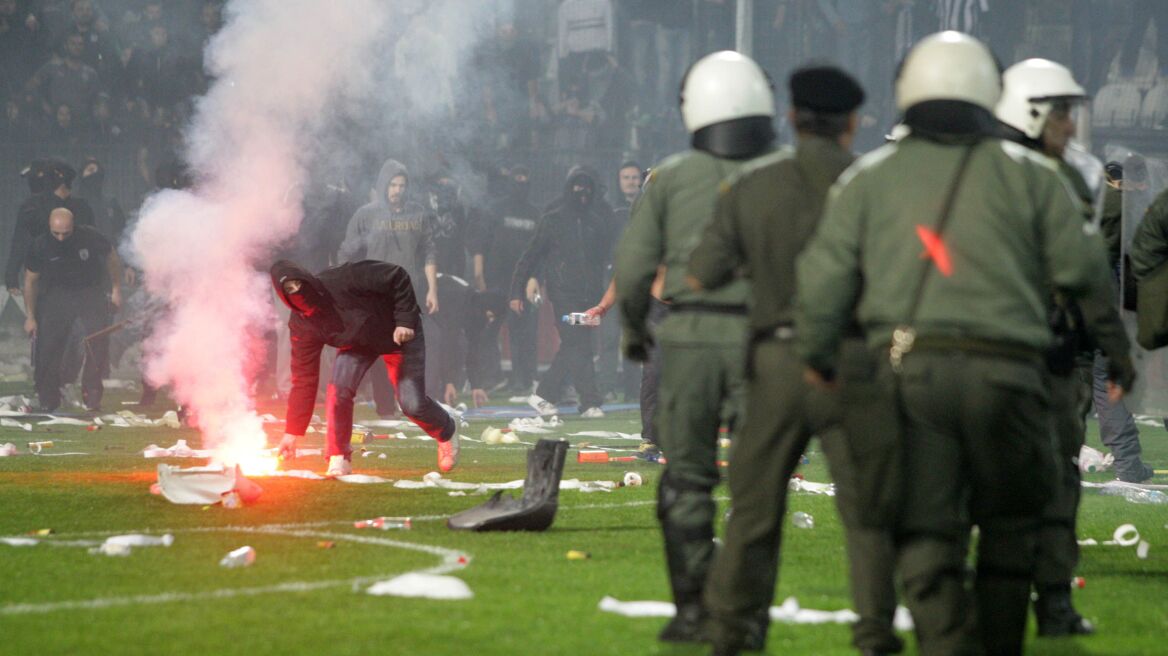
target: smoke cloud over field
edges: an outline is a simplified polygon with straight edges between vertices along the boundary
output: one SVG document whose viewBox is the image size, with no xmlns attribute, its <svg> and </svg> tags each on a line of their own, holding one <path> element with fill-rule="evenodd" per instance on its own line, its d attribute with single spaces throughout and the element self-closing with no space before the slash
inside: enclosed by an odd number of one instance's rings
<svg viewBox="0 0 1168 656">
<path fill-rule="evenodd" d="M 307 168 L 307 145 L 325 128 L 325 110 L 335 96 L 358 93 L 365 85 L 362 64 L 387 24 L 387 4 L 378 0 L 348 0 L 326 3 L 315 0 L 249 0 L 230 3 L 225 26 L 208 47 L 205 64 L 217 80 L 206 96 L 199 100 L 193 120 L 186 132 L 186 159 L 196 184 L 189 190 L 165 190 L 147 200 L 131 239 L 133 259 L 143 272 L 148 292 L 168 307 L 147 342 L 147 378 L 157 384 L 172 384 L 174 397 L 194 411 L 206 443 L 228 461 L 264 446 L 265 436 L 254 410 L 252 384 L 264 334 L 274 321 L 265 264 L 274 247 L 295 233 L 300 221 L 300 198 L 287 190 L 301 188 Z"/>
</svg>

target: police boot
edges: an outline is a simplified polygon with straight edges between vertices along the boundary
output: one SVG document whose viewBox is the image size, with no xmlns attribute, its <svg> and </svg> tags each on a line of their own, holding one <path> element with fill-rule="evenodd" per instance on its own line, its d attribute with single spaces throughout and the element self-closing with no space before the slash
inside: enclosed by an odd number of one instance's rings
<svg viewBox="0 0 1168 656">
<path fill-rule="evenodd" d="M 1038 597 L 1034 604 L 1034 610 L 1038 626 L 1038 635 L 1042 637 L 1056 637 L 1072 635 L 1092 635 L 1095 631 L 1093 624 L 1084 618 L 1073 608 L 1070 589 L 1062 585 L 1046 586 L 1039 591 Z"/>
<path fill-rule="evenodd" d="M 713 501 L 677 482 L 668 468 L 659 481 L 657 515 L 662 527 L 670 585 L 677 610 L 676 614 L 659 635 L 659 640 L 667 642 L 706 642 L 705 622 L 706 614 L 702 601 L 705 579 L 714 554 L 713 531 Z"/>
<path fill-rule="evenodd" d="M 663 642 L 682 643 L 696 643 L 705 642 L 707 638 L 705 630 L 706 612 L 700 601 L 700 596 L 685 600 L 677 599 L 676 604 L 677 610 L 675 615 L 659 634 L 658 639 Z"/>
</svg>

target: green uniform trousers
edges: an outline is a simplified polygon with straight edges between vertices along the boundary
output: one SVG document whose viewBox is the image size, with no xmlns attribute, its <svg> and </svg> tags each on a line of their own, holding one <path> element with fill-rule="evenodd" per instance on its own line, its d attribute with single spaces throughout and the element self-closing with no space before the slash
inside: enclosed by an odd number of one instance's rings
<svg viewBox="0 0 1168 656">
<path fill-rule="evenodd" d="M 1085 439 L 1085 430 L 1080 409 L 1086 394 L 1077 372 L 1067 376 L 1051 375 L 1051 418 L 1057 477 L 1050 501 L 1043 512 L 1034 582 L 1036 588 L 1068 586 L 1080 558 L 1076 534 L 1076 522 L 1081 493 L 1081 477 L 1077 459 Z"/>
<path fill-rule="evenodd" d="M 953 349 L 924 349 L 919 339 L 917 349 L 904 357 L 903 370 L 897 377 L 902 425 L 902 499 L 896 525 L 897 562 L 906 602 L 912 613 L 920 654 L 1022 654 L 1031 582 L 1034 571 L 1040 520 L 1053 488 L 1054 458 L 1051 447 L 1049 391 L 1045 366 L 1037 355 L 1033 361 Z M 965 563 L 972 524 L 979 526 L 976 577 L 972 597 L 967 589 Z"/>
<path fill-rule="evenodd" d="M 658 518 L 661 522 L 671 586 L 676 605 L 700 605 L 707 574 L 714 554 L 714 520 L 716 508 L 712 492 L 720 480 L 717 458 L 719 431 L 724 419 L 733 427 L 740 412 L 743 387 L 742 374 L 744 360 L 743 345 L 682 343 L 662 341 L 658 407 L 655 422 L 657 439 L 667 461 L 658 489 Z"/>
<path fill-rule="evenodd" d="M 771 340 L 757 343 L 750 354 L 752 374 L 748 382 L 746 420 L 735 440 L 728 474 L 733 506 L 724 541 L 707 584 L 706 603 L 712 617 L 713 640 L 723 643 L 738 643 L 752 631 L 765 630 L 766 612 L 773 600 L 777 578 L 789 480 L 813 435 L 820 434 L 837 489 L 836 503 L 844 522 L 854 602 L 861 620 L 854 628 L 854 644 L 858 647 L 893 652 L 901 645 L 890 629 L 897 602 L 893 582 L 894 551 L 889 530 L 863 524 L 865 500 L 857 492 L 857 470 L 864 464 L 855 460 L 848 436 L 839 428 L 840 408 L 838 395 L 813 389 L 803 381 L 803 365 L 789 343 Z M 871 359 L 859 340 L 846 345 L 853 353 L 842 358 L 847 363 Z"/>
</svg>

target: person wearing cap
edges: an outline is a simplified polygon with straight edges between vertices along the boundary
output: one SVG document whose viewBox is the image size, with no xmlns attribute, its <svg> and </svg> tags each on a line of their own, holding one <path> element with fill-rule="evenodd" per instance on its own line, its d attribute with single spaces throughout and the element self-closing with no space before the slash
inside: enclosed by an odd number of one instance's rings
<svg viewBox="0 0 1168 656">
<path fill-rule="evenodd" d="M 1059 636 L 1094 633 L 1094 627 L 1073 608 L 1069 584 L 1080 556 L 1075 529 L 1081 485 L 1077 460 L 1085 439 L 1085 428 L 1081 411 L 1087 395 L 1076 367 L 1085 367 L 1085 377 L 1090 379 L 1096 347 L 1109 356 L 1099 373 L 1106 381 L 1109 363 L 1130 366 L 1130 344 L 1116 307 L 1113 278 L 1107 270 L 1097 289 L 1108 292 L 1074 301 L 1057 294 L 1052 299 L 1051 328 L 1056 338 L 1046 357 L 1050 375 L 1052 428 L 1059 478 L 1042 516 L 1034 581 L 1037 598 L 1034 604 L 1039 636 Z M 1086 94 L 1066 67 L 1046 59 L 1028 59 L 1012 66 L 1003 73 L 1003 93 L 994 111 L 1007 139 L 1052 158 L 1081 202 L 1081 217 L 1066 217 L 1074 224 L 1086 219 L 1090 226 L 1095 219 L 1096 195 L 1089 180 L 1067 158 L 1072 151 L 1091 173 L 1096 188 L 1102 194 L 1104 165 L 1085 152 L 1068 150 L 1075 131 L 1074 106 L 1086 99 Z"/>
<path fill-rule="evenodd" d="M 72 194 L 72 186 L 76 173 L 72 167 L 59 159 L 35 160 L 24 172 L 32 195 L 21 205 L 18 213 L 5 272 L 5 287 L 12 296 L 22 296 L 20 275 L 24 269 L 25 259 L 34 240 L 49 233 L 49 216 L 54 209 L 64 208 L 69 210 L 76 225 L 94 226 L 95 220 L 91 206 L 83 199 Z"/>
<path fill-rule="evenodd" d="M 359 384 L 376 359 L 383 360 L 402 412 L 438 442 L 438 468 L 445 473 L 456 467 L 460 452 L 457 423 L 452 415 L 425 393 L 425 344 L 420 313 L 410 277 L 403 267 L 381 261 L 365 260 L 343 264 L 314 275 L 289 260 L 277 261 L 269 268 L 274 291 L 291 311 L 288 324 L 291 344 L 292 387 L 288 399 L 285 433 L 279 446 L 280 456 L 295 457 L 297 439 L 305 434 L 317 395 L 321 351 L 326 344 L 337 349 L 327 393 L 327 476 L 340 476 L 352 473 L 351 445 L 354 398 Z"/>
<path fill-rule="evenodd" d="M 677 613 L 658 636 L 664 642 L 704 641 L 705 614 L 702 599 L 708 570 L 713 559 L 715 504 L 712 493 L 721 478 L 717 463 L 719 430 L 724 421 L 734 430 L 741 415 L 742 375 L 747 329 L 748 282 L 742 278 L 714 291 L 693 291 L 685 282 L 685 268 L 711 219 L 721 183 L 757 157 L 771 152 L 775 138 L 773 90 L 770 78 L 756 62 L 738 52 L 726 51 L 709 54 L 692 65 L 682 83 L 680 108 L 685 127 L 691 135 L 692 148 L 664 159 L 652 171 L 616 250 L 615 281 L 627 357 L 643 362 L 656 340 L 660 345 L 660 381 L 654 433 L 668 461 L 659 482 L 657 515 L 662 527 L 669 578 Z M 661 300 L 670 304 L 668 314 L 653 333 L 648 326 L 654 282 L 661 267 L 665 270 Z"/>
<path fill-rule="evenodd" d="M 1001 138 L 993 112 L 1002 90 L 999 69 L 990 50 L 973 36 L 944 31 L 922 39 L 907 55 L 896 81 L 896 101 L 910 135 L 858 159 L 831 191 L 817 232 L 798 259 L 794 342 L 809 382 L 830 389 L 844 374 L 839 345 L 854 321 L 861 325 L 868 348 L 879 356 L 874 376 L 893 414 L 871 418 L 896 430 L 898 455 L 883 482 L 898 494 L 892 526 L 901 591 L 913 618 L 919 654 L 1022 654 L 1041 515 L 1054 487 L 1055 463 L 1050 435 L 1049 390 L 1044 353 L 1053 340 L 1048 322 L 1051 288 L 1073 300 L 1101 292 L 1108 264 L 1100 237 L 1082 229 L 1080 205 L 1049 158 Z M 973 524 L 979 528 L 972 586 L 966 564 Z M 1132 384 L 1129 371 L 1113 383 L 1114 399 Z"/>
<path fill-rule="evenodd" d="M 820 392 L 803 382 L 803 368 L 792 348 L 796 257 L 815 231 L 830 187 L 854 159 L 850 151 L 857 127 L 857 110 L 864 100 L 864 91 L 851 75 L 832 65 L 809 65 L 794 72 L 789 79 L 791 105 L 787 119 L 796 131 L 796 146 L 756 160 L 721 186 L 713 220 L 690 259 L 687 280 L 694 289 L 717 289 L 736 280 L 740 271 L 752 282 L 745 424 L 735 440 L 728 471 L 733 511 L 707 584 L 706 605 L 711 615 L 711 639 L 718 654 L 765 645 L 769 610 L 777 579 L 788 483 L 813 434 L 821 437 L 837 489 L 836 501 L 845 525 L 853 593 L 860 620 L 853 628 L 855 647 L 882 653 L 900 652 L 904 643 L 891 631 L 896 605 L 890 532 L 863 525 L 864 501 L 857 493 L 851 452 L 839 426 L 841 408 L 837 395 Z M 844 347 L 847 357 L 872 370 L 871 359 L 857 336 Z M 861 396 L 853 393 L 847 408 L 854 412 L 864 407 Z M 859 442 L 872 438 L 866 432 L 852 436 Z"/>
</svg>

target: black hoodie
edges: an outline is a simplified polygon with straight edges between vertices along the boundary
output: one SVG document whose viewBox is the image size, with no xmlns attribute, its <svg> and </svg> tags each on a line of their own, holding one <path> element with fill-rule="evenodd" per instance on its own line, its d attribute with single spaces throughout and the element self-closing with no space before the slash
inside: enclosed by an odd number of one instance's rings
<svg viewBox="0 0 1168 656">
<path fill-rule="evenodd" d="M 594 177 L 583 167 L 575 166 L 568 172 L 563 196 L 552 204 L 540 221 L 534 236 L 516 264 L 511 286 L 511 299 L 523 299 L 527 280 L 543 270 L 550 300 L 555 304 L 573 304 L 594 303 L 604 292 L 604 273 L 611 256 L 614 237 L 613 212 L 610 206 L 601 203 L 601 190 Z M 593 191 L 589 202 L 581 205 L 573 196 L 572 186 L 577 182 L 590 183 Z"/>
<path fill-rule="evenodd" d="M 292 349 L 291 356 L 292 390 L 289 396 L 286 433 L 302 436 L 311 417 L 318 384 L 320 352 L 326 344 L 342 350 L 355 349 L 381 354 L 399 352 L 401 347 L 393 342 L 394 329 L 399 326 L 420 330 L 420 314 L 409 276 L 403 268 L 389 263 L 367 260 L 345 264 L 325 270 L 315 276 L 291 261 L 281 260 L 272 265 L 270 273 L 276 293 L 292 311 L 289 321 Z M 283 282 L 290 279 L 303 281 L 302 302 L 294 304 L 283 290 Z"/>
</svg>

